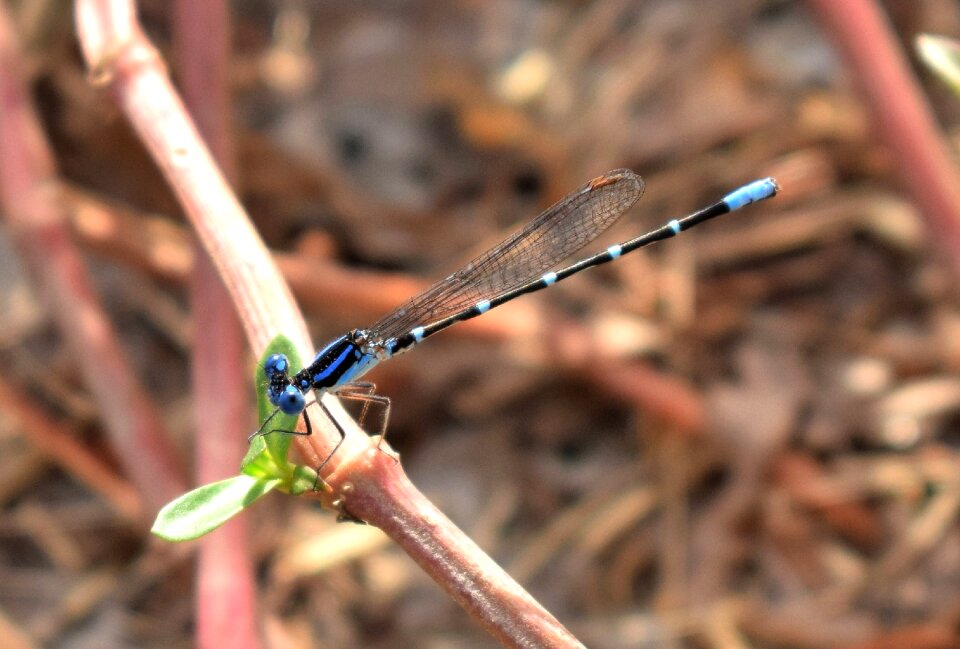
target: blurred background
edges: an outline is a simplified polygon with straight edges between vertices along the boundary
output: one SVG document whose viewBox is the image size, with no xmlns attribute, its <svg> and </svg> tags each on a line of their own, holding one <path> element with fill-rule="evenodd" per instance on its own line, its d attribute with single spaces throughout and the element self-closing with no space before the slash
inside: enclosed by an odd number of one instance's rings
<svg viewBox="0 0 960 649">
<path fill-rule="evenodd" d="M 465 323 L 378 368 L 369 376 L 393 402 L 389 439 L 418 487 L 590 648 L 960 647 L 960 297 L 956 265 L 929 215 L 911 200 L 916 184 L 851 72 L 814 3 L 757 0 L 308 2 L 244 0 L 232 3 L 231 91 L 237 192 L 291 283 L 318 343 L 366 325 L 592 177 L 627 166 L 647 180 L 645 199 L 588 252 L 700 207 L 755 177 L 776 176 L 784 189 L 780 196 Z M 38 290 L 0 227 L 0 504 L 0 627 L 29 647 L 193 647 L 195 597 L 192 549 L 151 540 L 144 529 L 156 512 L 126 480 L 81 373 Z M 49 0 L 3 2 L 16 28 L 29 86 L 67 191 L 72 227 L 108 316 L 188 470 L 195 436 L 189 362 L 195 326 L 187 292 L 194 249 L 178 204 L 107 93 L 92 86 L 79 56 L 69 3 Z M 376 529 L 344 524 L 306 500 L 273 495 L 249 512 L 266 647 L 492 647 L 497 645 Z M 913 40 L 921 32 L 960 35 L 960 3 L 943 0 L 878 2 L 948 139 L 960 101 L 917 60 Z M 140 2 L 141 21 L 175 72 L 181 64 L 167 2 Z M 96 486 L 77 474 L 70 453 L 50 453 L 41 430 L 66 435 L 113 473 Z M 107 478 L 124 487 L 141 522 L 119 514 Z M 248 431 L 256 428 L 252 385 Z"/>
</svg>

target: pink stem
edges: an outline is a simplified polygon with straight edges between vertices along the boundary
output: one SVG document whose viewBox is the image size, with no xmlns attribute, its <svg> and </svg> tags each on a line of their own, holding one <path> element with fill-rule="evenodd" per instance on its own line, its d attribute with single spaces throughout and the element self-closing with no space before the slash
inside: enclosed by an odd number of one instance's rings
<svg viewBox="0 0 960 649">
<path fill-rule="evenodd" d="M 162 426 L 160 414 L 137 379 L 95 292 L 80 255 L 72 241 L 59 192 L 58 179 L 51 152 L 29 99 L 13 31 L 5 11 L 0 4 L 0 199 L 14 243 L 34 275 L 49 308 L 80 366 L 86 385 L 96 400 L 111 442 L 127 474 L 139 489 L 149 510 L 154 511 L 183 490 L 186 483 L 181 472 L 182 465 Z"/>
<path fill-rule="evenodd" d="M 956 270 L 960 271 L 960 191 L 957 174 L 949 156 L 933 115 L 890 26 L 875 2 L 868 0 L 809 0 L 824 29 L 831 34 L 836 45 L 845 56 L 861 87 L 874 118 L 876 132 L 894 152 L 907 189 L 926 217 L 937 241 L 950 256 Z"/>
<path fill-rule="evenodd" d="M 245 438 L 238 434 L 249 421 L 247 377 L 249 373 L 242 331 L 229 297 L 208 257 L 201 251 L 195 257 L 192 298 L 196 326 L 193 373 L 197 432 L 197 481 L 202 484 L 224 479 L 236 472 L 237 460 L 244 452 Z M 201 2 L 178 0 L 174 5 L 174 30 L 181 62 L 181 77 L 186 103 L 220 164 L 228 171 L 234 168 L 228 89 L 229 65 L 229 12 L 224 0 Z M 197 647 L 210 649 L 226 646 L 242 649 L 257 649 L 261 646 L 256 625 L 256 591 L 247 517 L 238 517 L 201 540 L 197 568 Z"/>
<path fill-rule="evenodd" d="M 351 513 L 365 520 L 374 521 L 388 535 L 459 604 L 478 620 L 489 633 L 505 646 L 521 648 L 583 648 L 582 644 L 465 534 L 435 508 L 433 504 L 406 479 L 395 479 L 398 464 L 387 455 L 374 450 L 366 454 L 366 466 L 354 467 L 345 497 Z"/>
<path fill-rule="evenodd" d="M 248 343 L 255 350 L 263 350 L 274 336 L 284 332 L 308 359 L 311 347 L 305 323 L 268 252 L 196 130 L 169 79 L 161 59 L 136 22 L 134 4 L 129 0 L 79 0 L 75 7 L 81 46 L 94 78 L 106 84 L 179 199 L 201 243 L 214 264 L 240 316 Z M 298 436 L 294 442 L 308 463 L 319 464 L 340 438 L 334 427 L 316 412 L 311 413 L 320 433 L 309 437 Z M 354 426 L 347 427 L 351 433 L 342 450 L 356 452 L 368 445 L 365 434 Z M 328 407 L 342 413 L 334 399 L 329 399 Z"/>
</svg>

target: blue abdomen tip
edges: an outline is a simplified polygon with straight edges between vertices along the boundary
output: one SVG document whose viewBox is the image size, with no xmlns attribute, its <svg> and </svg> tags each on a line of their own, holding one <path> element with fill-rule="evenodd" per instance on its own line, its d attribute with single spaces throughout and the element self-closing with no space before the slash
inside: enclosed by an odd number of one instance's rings
<svg viewBox="0 0 960 649">
<path fill-rule="evenodd" d="M 774 196 L 780 188 L 775 179 L 770 177 L 764 179 L 755 181 L 736 190 L 727 195 L 723 200 L 727 205 L 731 211 L 733 211 L 745 206 Z"/>
</svg>

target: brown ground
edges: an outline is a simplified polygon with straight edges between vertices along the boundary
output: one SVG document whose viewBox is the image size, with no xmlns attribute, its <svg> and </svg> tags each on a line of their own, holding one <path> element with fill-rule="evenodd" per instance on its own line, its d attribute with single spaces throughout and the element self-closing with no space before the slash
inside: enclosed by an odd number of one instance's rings
<svg viewBox="0 0 960 649">
<path fill-rule="evenodd" d="M 233 86 L 241 197 L 269 245 L 281 252 L 318 341 L 373 321 L 414 290 L 591 177 L 617 167 L 631 167 L 648 181 L 645 199 L 604 242 L 628 238 L 648 225 L 681 215 L 756 177 L 775 175 L 785 188 L 780 197 L 490 314 L 490 322 L 448 331 L 370 376 L 394 403 L 389 436 L 417 485 L 589 647 L 928 648 L 960 647 L 960 300 L 954 272 L 902 188 L 897 159 L 883 147 L 840 59 L 798 2 L 470 2 L 458 0 L 409 3 L 235 3 Z M 70 15 L 37 1 L 15 3 L 34 94 L 64 176 L 83 201 L 107 200 L 123 227 L 98 240 L 92 218 L 79 210 L 74 223 L 110 318 L 187 458 L 193 437 L 188 362 L 192 337 L 185 271 L 191 253 L 177 205 L 107 97 L 89 86 L 76 53 Z M 0 417 L 0 622 L 29 636 L 24 647 L 185 647 L 193 645 L 194 594 L 190 553 L 173 554 L 20 436 L 23 420 Z M 369 527 L 335 524 L 333 515 L 276 494 L 253 510 L 268 647 L 490 647 L 491 641 L 404 556 Z M 0 254 L 3 383 L 108 460 L 96 407 L 44 306 L 10 252 Z M 896 30 L 907 43 L 919 31 L 959 32 L 960 14 L 950 2 L 888 2 Z M 164 2 L 145 2 L 143 22 L 176 69 Z M 960 106 L 936 80 L 920 72 L 940 119 L 949 124 Z"/>
</svg>

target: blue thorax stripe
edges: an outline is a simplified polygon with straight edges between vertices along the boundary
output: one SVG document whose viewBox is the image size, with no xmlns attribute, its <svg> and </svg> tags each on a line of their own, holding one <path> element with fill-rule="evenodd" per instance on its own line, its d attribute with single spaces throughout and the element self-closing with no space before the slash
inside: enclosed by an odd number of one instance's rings
<svg viewBox="0 0 960 649">
<path fill-rule="evenodd" d="M 352 345 L 346 347 L 337 359 L 333 361 L 330 365 L 321 372 L 313 376 L 313 381 L 316 383 L 320 383 L 326 379 L 342 365 L 348 356 L 350 354 L 356 349 Z"/>
</svg>

